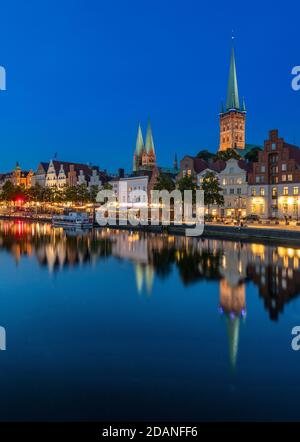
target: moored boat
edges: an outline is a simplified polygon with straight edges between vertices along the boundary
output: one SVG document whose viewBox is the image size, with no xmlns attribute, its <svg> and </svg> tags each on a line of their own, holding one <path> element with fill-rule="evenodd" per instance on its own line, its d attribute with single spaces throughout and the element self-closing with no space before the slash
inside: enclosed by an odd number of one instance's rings
<svg viewBox="0 0 300 442">
<path fill-rule="evenodd" d="M 90 228 L 94 225 L 88 214 L 84 212 L 71 212 L 65 215 L 54 215 L 52 219 L 52 223 L 54 227 L 65 227 L 86 228 Z"/>
</svg>

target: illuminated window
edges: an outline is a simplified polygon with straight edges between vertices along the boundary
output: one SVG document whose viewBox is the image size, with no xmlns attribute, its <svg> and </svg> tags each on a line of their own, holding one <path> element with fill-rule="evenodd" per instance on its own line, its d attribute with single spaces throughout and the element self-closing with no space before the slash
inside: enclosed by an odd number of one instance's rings
<svg viewBox="0 0 300 442">
<path fill-rule="evenodd" d="M 272 196 L 275 197 L 277 196 L 277 189 L 278 188 L 274 187 L 272 189 Z"/>
<path fill-rule="evenodd" d="M 294 175 L 290 174 L 288 176 L 288 181 L 292 181 L 293 180 L 293 176 Z"/>
<path fill-rule="evenodd" d="M 282 181 L 286 181 L 286 175 L 282 175 Z"/>
<path fill-rule="evenodd" d="M 298 195 L 299 192 L 299 188 L 298 187 L 294 187 L 293 189 L 293 193 L 294 195 Z"/>
<path fill-rule="evenodd" d="M 251 190 L 251 194 L 252 196 L 256 196 L 256 188 L 252 188 Z"/>
<path fill-rule="evenodd" d="M 265 195 L 265 191 L 264 187 L 261 187 L 260 190 L 260 196 L 264 196 Z"/>
<path fill-rule="evenodd" d="M 288 195 L 289 191 L 288 193 L 288 187 L 284 187 L 283 190 L 283 195 Z"/>
</svg>

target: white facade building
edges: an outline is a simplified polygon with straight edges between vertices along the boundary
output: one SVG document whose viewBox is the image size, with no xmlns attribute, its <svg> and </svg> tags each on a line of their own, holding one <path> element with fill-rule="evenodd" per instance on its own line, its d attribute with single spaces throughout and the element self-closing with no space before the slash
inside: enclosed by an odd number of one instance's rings
<svg viewBox="0 0 300 442">
<path fill-rule="evenodd" d="M 219 172 L 208 168 L 200 172 L 197 176 L 197 183 L 200 188 L 204 177 L 207 172 L 213 172 L 218 178 L 220 187 L 222 188 L 222 192 L 224 199 L 224 207 L 219 207 L 215 205 L 210 207 L 210 213 L 215 216 L 234 218 L 246 216 L 247 212 L 248 182 L 247 184 L 247 163 L 242 160 L 231 159 L 226 162 L 225 168 Z"/>
<path fill-rule="evenodd" d="M 299 202 L 300 194 L 300 183 L 287 183 L 281 184 L 250 185 L 248 191 L 248 213 L 258 215 L 261 219 L 276 218 L 281 219 L 285 217 L 291 218 L 295 220 L 299 220 L 300 213 L 299 210 L 300 200 Z"/>
<path fill-rule="evenodd" d="M 110 182 L 117 198 L 119 205 L 125 207 L 139 207 L 144 206 L 147 202 L 147 196 L 149 180 L 149 176 L 132 176 L 134 177 L 119 178 L 121 179 L 110 181 Z"/>
</svg>

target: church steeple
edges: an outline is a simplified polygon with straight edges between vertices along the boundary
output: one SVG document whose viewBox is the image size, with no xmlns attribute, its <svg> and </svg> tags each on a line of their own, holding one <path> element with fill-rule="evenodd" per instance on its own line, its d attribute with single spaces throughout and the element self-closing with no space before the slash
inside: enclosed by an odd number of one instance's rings
<svg viewBox="0 0 300 442">
<path fill-rule="evenodd" d="M 153 138 L 151 124 L 150 120 L 149 118 L 147 129 L 146 138 L 145 149 L 146 147 L 146 152 L 148 155 L 152 152 L 155 155 Z"/>
<path fill-rule="evenodd" d="M 226 109 L 227 111 L 231 109 L 239 110 L 240 108 L 239 99 L 238 86 L 236 69 L 235 56 L 234 47 L 232 47 L 230 66 L 227 93 Z"/>
<path fill-rule="evenodd" d="M 227 92 L 227 96 L 225 109 L 221 106 L 220 119 L 220 143 L 219 150 L 223 151 L 229 149 L 245 149 L 245 135 L 246 113 L 245 101 L 243 99 L 241 108 L 240 106 L 238 86 L 236 64 L 234 47 L 232 47 Z"/>
<path fill-rule="evenodd" d="M 151 124 L 149 118 L 148 123 L 146 136 L 145 149 L 145 153 L 143 156 L 143 163 L 142 165 L 147 168 L 151 168 L 155 166 L 156 164 L 156 158 L 153 139 Z"/>
<path fill-rule="evenodd" d="M 174 169 L 177 170 L 178 170 L 178 162 L 177 155 L 175 152 L 174 163 Z"/>
<path fill-rule="evenodd" d="M 144 149 L 144 143 L 142 133 L 141 126 L 139 123 L 137 137 L 136 142 L 136 146 L 133 163 L 133 170 L 136 171 L 138 170 L 141 163 L 143 151 Z"/>
<path fill-rule="evenodd" d="M 144 148 L 144 143 L 142 133 L 141 126 L 139 123 L 138 130 L 138 131 L 136 143 L 136 151 L 137 156 L 139 156 L 141 155 Z"/>
</svg>

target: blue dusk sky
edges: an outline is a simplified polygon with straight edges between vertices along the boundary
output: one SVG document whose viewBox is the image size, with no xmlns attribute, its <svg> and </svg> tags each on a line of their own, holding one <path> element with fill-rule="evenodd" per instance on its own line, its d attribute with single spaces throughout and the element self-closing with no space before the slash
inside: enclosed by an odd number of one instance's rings
<svg viewBox="0 0 300 442">
<path fill-rule="evenodd" d="M 234 29 L 237 70 L 240 96 L 245 96 L 247 111 L 247 142 L 262 144 L 270 129 L 278 128 L 287 141 L 300 144 L 300 92 L 294 92 L 291 87 L 291 69 L 300 63 L 299 28 L 300 3 L 295 1 L 281 3 L 261 1 L 202 2 L 198 0 L 26 0 L 1 1 L 0 28 L 0 65 L 5 67 L 7 75 L 7 91 L 0 91 L 0 172 L 10 171 L 18 159 L 23 168 L 36 168 L 39 161 L 52 159 L 56 151 L 60 160 L 92 162 L 113 172 L 119 167 L 131 168 L 138 124 L 140 121 L 145 132 L 148 116 L 151 118 L 156 152 L 160 166 L 172 166 L 175 151 L 180 159 L 185 154 L 195 154 L 201 149 L 217 150 L 219 138 L 218 116 L 221 100 L 225 101 L 231 48 L 231 34 Z"/>
</svg>

